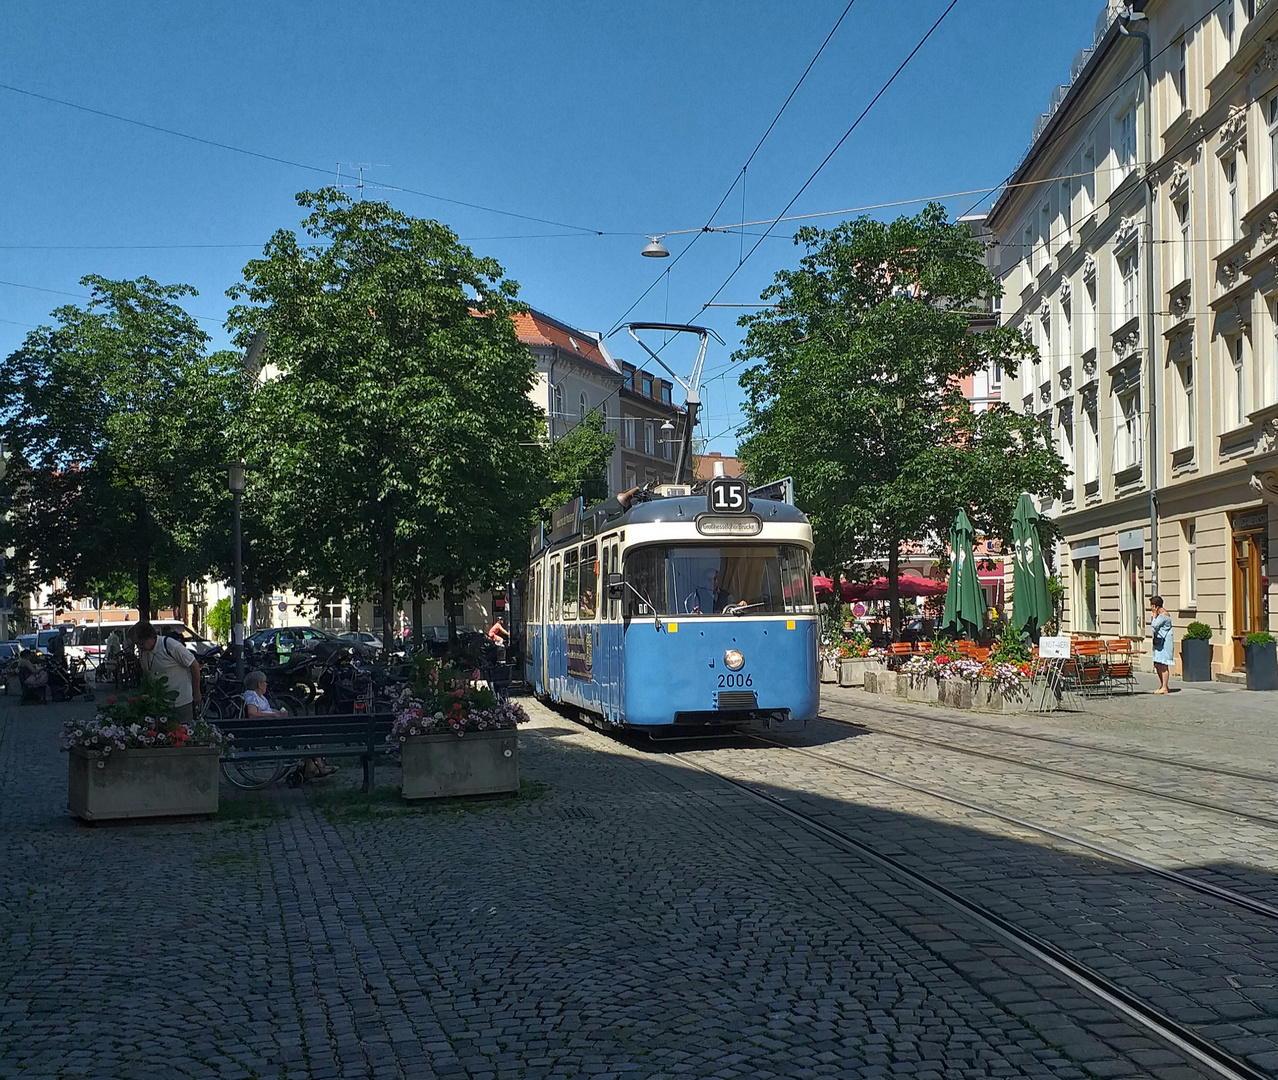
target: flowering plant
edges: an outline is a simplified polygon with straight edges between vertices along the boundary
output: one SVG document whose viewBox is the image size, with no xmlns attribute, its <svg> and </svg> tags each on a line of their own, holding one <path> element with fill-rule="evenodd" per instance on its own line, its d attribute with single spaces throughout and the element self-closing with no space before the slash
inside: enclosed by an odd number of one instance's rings
<svg viewBox="0 0 1278 1080">
<path fill-rule="evenodd" d="M 403 743 L 408 737 L 452 732 L 460 737 L 467 732 L 513 728 L 529 719 L 525 710 L 514 702 L 499 703 L 493 691 L 481 682 L 478 670 L 468 674 L 444 667 L 432 658 L 420 654 L 414 658 L 410 684 L 392 706 L 395 716 L 387 741 L 391 743 Z"/>
<path fill-rule="evenodd" d="M 152 722 L 170 724 L 176 721 L 177 711 L 176 702 L 177 692 L 169 687 L 168 681 L 159 675 L 149 674 L 144 676 L 135 694 L 126 697 L 108 696 L 98 710 L 98 718 L 120 726 L 128 726 L 135 723 Z"/>
<path fill-rule="evenodd" d="M 915 655 L 901 667 L 900 673 L 914 679 L 934 678 L 939 681 L 960 678 L 974 685 L 981 682 L 987 682 L 991 689 L 1007 695 L 1015 696 L 1019 694 L 1022 680 L 1029 678 L 1031 674 L 1030 665 L 991 660 L 983 662 L 966 658 L 952 658 L 942 652 L 930 655 L 924 654 Z"/>
<path fill-rule="evenodd" d="M 820 650 L 820 657 L 823 663 L 835 664 L 842 659 L 881 658 L 885 656 L 885 651 L 874 647 L 868 635 L 859 631 L 849 638 L 839 637 L 823 640 Z"/>
<path fill-rule="evenodd" d="M 192 724 L 170 722 L 162 716 L 145 717 L 133 722 L 116 722 L 110 717 L 100 713 L 88 721 L 65 721 L 62 732 L 62 745 L 64 749 L 79 747 L 98 753 L 97 768 L 104 768 L 111 751 L 139 748 L 197 746 L 223 747 L 232 738 L 213 725 L 200 720 Z"/>
</svg>

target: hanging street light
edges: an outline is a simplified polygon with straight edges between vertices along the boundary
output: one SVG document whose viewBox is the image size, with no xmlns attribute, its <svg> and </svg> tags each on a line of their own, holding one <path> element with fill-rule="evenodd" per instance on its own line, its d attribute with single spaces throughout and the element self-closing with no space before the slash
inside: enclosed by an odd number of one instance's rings
<svg viewBox="0 0 1278 1080">
<path fill-rule="evenodd" d="M 666 258 L 670 256 L 670 252 L 661 241 L 663 234 L 660 236 L 649 236 L 650 242 L 642 249 L 641 253 L 644 257 L 655 258 Z"/>
</svg>

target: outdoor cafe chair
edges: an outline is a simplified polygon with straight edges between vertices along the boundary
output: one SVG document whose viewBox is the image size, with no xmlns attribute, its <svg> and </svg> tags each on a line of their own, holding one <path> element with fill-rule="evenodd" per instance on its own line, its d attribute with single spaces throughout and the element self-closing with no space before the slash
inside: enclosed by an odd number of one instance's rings
<svg viewBox="0 0 1278 1080">
<path fill-rule="evenodd" d="M 1074 641 L 1072 658 L 1076 665 L 1076 672 L 1078 692 L 1087 696 L 1107 695 L 1110 693 L 1102 643 L 1094 638 Z"/>
<path fill-rule="evenodd" d="M 1111 690 L 1121 685 L 1125 693 L 1130 694 L 1135 690 L 1134 666 L 1132 660 L 1132 648 L 1130 640 L 1120 639 L 1109 639 L 1104 642 L 1106 652 L 1105 667 Z"/>
</svg>

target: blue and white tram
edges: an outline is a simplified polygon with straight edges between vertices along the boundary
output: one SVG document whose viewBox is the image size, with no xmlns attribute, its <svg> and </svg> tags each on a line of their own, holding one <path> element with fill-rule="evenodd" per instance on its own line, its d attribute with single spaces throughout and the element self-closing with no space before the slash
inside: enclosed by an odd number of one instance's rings
<svg viewBox="0 0 1278 1080">
<path fill-rule="evenodd" d="M 615 499 L 583 511 L 579 499 L 556 513 L 550 532 L 536 532 L 524 593 L 526 677 L 539 696 L 578 707 L 594 722 L 641 730 L 741 727 L 752 721 L 805 721 L 818 716 L 818 621 L 811 576 L 812 529 L 804 515 L 789 503 L 747 497 L 742 484 L 737 513 L 716 512 L 713 496 L 658 497 L 623 509 Z"/>
</svg>

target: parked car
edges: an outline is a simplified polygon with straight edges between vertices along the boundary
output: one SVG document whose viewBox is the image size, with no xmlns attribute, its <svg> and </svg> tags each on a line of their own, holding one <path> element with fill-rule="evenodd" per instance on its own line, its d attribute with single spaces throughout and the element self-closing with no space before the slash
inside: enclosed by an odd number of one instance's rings
<svg viewBox="0 0 1278 1080">
<path fill-rule="evenodd" d="M 53 628 L 40 630 L 35 633 L 18 636 L 17 641 L 21 649 L 29 649 L 39 652 L 47 652 L 48 641 L 54 636 L 60 633 L 69 636 L 74 627 L 69 625 L 65 625 Z"/>
<path fill-rule="evenodd" d="M 345 632 L 339 635 L 339 639 L 354 645 L 364 646 L 380 652 L 384 648 L 382 640 L 379 636 L 370 632 Z"/>
<path fill-rule="evenodd" d="M 358 656 L 365 658 L 371 656 L 373 649 L 364 643 L 345 640 L 329 632 L 308 626 L 269 627 L 246 638 L 246 647 L 250 653 L 276 654 L 281 657 L 286 657 L 297 651 L 310 651 L 328 644 L 341 648 L 349 648 Z"/>
</svg>

